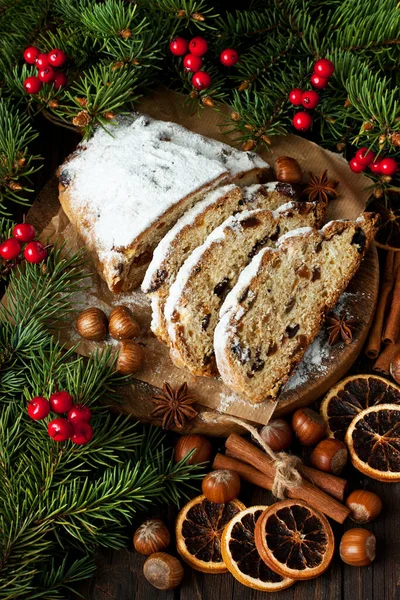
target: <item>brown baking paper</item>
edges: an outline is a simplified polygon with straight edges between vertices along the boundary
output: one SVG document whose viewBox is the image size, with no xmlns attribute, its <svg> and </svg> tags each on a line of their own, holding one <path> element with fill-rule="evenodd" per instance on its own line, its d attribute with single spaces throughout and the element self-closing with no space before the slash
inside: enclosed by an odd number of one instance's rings
<svg viewBox="0 0 400 600">
<path fill-rule="evenodd" d="M 112 294 L 96 273 L 93 265 L 89 264 L 87 269 L 91 274 L 84 284 L 85 288 L 74 299 L 79 310 L 92 306 L 101 307 L 108 315 L 114 305 L 123 304 L 131 308 L 141 327 L 142 335 L 138 340 L 145 346 L 145 367 L 134 377 L 160 388 L 166 380 L 174 386 L 187 382 L 190 390 L 198 399 L 201 405 L 263 424 L 267 423 L 275 407 L 275 403 L 252 404 L 242 399 L 225 387 L 219 379 L 194 377 L 189 373 L 174 366 L 169 357 L 168 349 L 158 341 L 150 331 L 151 314 L 149 301 L 139 289 L 129 294 Z M 272 165 L 278 156 L 287 155 L 297 158 L 305 173 L 311 170 L 318 175 L 328 168 L 329 177 L 340 181 L 338 188 L 339 198 L 330 203 L 328 213 L 329 220 L 339 218 L 354 218 L 362 212 L 368 196 L 366 188 L 370 182 L 364 177 L 351 172 L 346 161 L 339 155 L 328 152 L 315 144 L 293 135 L 273 138 L 272 153 L 261 152 L 262 156 Z M 158 119 L 175 121 L 191 130 L 228 143 L 233 143 L 233 138 L 224 134 L 220 127 L 224 116 L 211 109 L 205 108 L 199 117 L 197 113 L 191 113 L 188 107 L 184 107 L 184 96 L 163 90 L 144 100 L 139 109 Z M 57 213 L 43 230 L 42 237 L 60 243 L 65 241 L 68 249 L 75 250 L 83 245 L 60 207 Z M 103 343 L 83 342 L 72 325 L 62 340 L 68 345 L 79 343 L 78 352 L 86 356 L 96 348 L 112 343 L 117 348 L 118 344 L 110 339 Z M 299 381 L 300 385 L 282 394 L 282 398 L 299 397 L 306 382 Z M 331 372 L 332 356 L 327 356 L 318 378 L 326 378 Z M 50 190 L 51 195 L 57 194 L 57 189 L 53 181 Z M 46 207 L 42 206 L 42 222 L 46 222 Z"/>
</svg>

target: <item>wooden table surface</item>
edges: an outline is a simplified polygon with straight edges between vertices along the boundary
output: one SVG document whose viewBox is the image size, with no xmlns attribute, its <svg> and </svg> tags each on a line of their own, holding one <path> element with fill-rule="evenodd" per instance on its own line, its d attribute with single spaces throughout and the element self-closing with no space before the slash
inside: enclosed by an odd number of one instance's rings
<svg viewBox="0 0 400 600">
<path fill-rule="evenodd" d="M 371 567 L 355 568 L 344 565 L 338 556 L 337 549 L 331 567 L 325 574 L 315 580 L 297 583 L 292 587 L 276 594 L 278 600 L 400 600 L 400 485 L 375 482 L 363 476 L 350 466 L 343 475 L 350 481 L 350 490 L 364 488 L 378 493 L 382 499 L 384 508 L 381 516 L 373 523 L 366 526 L 377 536 L 377 558 Z M 184 580 L 179 589 L 168 592 L 161 592 L 149 585 L 142 575 L 144 557 L 136 553 L 130 544 L 125 551 L 98 553 L 98 572 L 95 578 L 81 588 L 81 595 L 87 600 L 225 600 L 261 600 L 265 594 L 244 587 L 229 574 L 219 575 L 205 575 L 186 568 Z M 45 157 L 45 166 L 34 178 L 35 193 L 39 192 L 66 155 L 73 149 L 79 139 L 74 133 L 51 125 L 39 116 L 36 125 L 42 132 L 34 150 Z M 247 506 L 270 503 L 273 497 L 267 492 L 244 483 L 241 498 Z M 177 510 L 170 507 L 161 507 L 151 514 L 165 519 L 172 533 Z M 371 365 L 362 355 L 351 372 L 369 372 Z M 352 526 L 351 521 L 343 527 L 333 524 L 336 540 L 340 539 L 342 531 Z M 146 516 L 139 515 L 127 532 L 130 540 L 135 529 Z M 223 440 L 215 440 L 215 448 L 223 448 Z M 22 211 L 16 208 L 15 215 L 19 217 Z M 69 600 L 75 600 L 77 596 L 71 595 Z M 170 546 L 173 552 L 174 543 L 173 539 Z"/>
</svg>

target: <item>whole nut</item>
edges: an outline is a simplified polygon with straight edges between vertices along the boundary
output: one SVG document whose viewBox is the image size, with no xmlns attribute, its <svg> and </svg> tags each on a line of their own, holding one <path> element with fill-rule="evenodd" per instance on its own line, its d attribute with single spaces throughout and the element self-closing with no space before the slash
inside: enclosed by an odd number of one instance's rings
<svg viewBox="0 0 400 600">
<path fill-rule="evenodd" d="M 276 160 L 275 165 L 275 174 L 278 181 L 293 184 L 302 182 L 303 174 L 301 168 L 297 160 L 291 157 L 287 156 L 281 156 Z"/>
<path fill-rule="evenodd" d="M 124 375 L 130 375 L 139 370 L 144 362 L 144 351 L 143 347 L 133 340 L 123 340 L 121 344 L 117 361 L 116 369 L 119 374 Z"/>
<path fill-rule="evenodd" d="M 194 434 L 180 437 L 175 447 L 174 455 L 174 459 L 176 463 L 183 459 L 190 451 L 194 450 L 194 452 L 190 458 L 186 462 L 186 464 L 198 464 L 203 462 L 210 461 L 212 453 L 212 446 L 209 440 L 203 436 Z"/>
<path fill-rule="evenodd" d="M 164 523 L 159 519 L 148 519 L 142 523 L 135 532 L 133 540 L 136 551 L 145 555 L 150 555 L 156 552 L 158 552 L 167 548 L 170 542 L 170 534 Z"/>
<path fill-rule="evenodd" d="M 348 451 L 346 446 L 342 441 L 332 438 L 327 438 L 320 441 L 311 454 L 311 463 L 313 467 L 319 470 L 336 475 L 339 475 L 343 469 L 348 459 Z"/>
<path fill-rule="evenodd" d="M 274 452 L 278 452 L 289 448 L 292 442 L 293 434 L 291 427 L 284 419 L 279 418 L 273 419 L 261 429 L 260 434 L 261 437 Z"/>
<path fill-rule="evenodd" d="M 326 435 L 326 425 L 322 417 L 317 413 L 311 409 L 307 408 L 301 408 L 295 412 L 292 418 L 292 426 L 295 433 L 301 444 L 308 446 L 316 444 Z"/>
<path fill-rule="evenodd" d="M 223 503 L 227 503 L 237 498 L 240 492 L 241 486 L 241 481 L 239 475 L 234 471 L 226 469 L 218 469 L 207 474 L 202 481 L 202 490 L 205 497 L 211 502 L 220 504 Z"/>
<path fill-rule="evenodd" d="M 77 330 L 80 336 L 88 340 L 99 341 L 105 338 L 107 334 L 107 318 L 105 313 L 99 308 L 92 307 L 85 310 L 80 313 L 77 318 L 76 323 Z"/>
<path fill-rule="evenodd" d="M 380 513 L 382 509 L 382 502 L 378 495 L 372 492 L 365 490 L 355 490 L 347 497 L 346 504 L 351 511 L 350 518 L 357 523 L 366 523 L 375 519 Z"/>
<path fill-rule="evenodd" d="M 396 382 L 396 383 L 400 383 L 400 355 L 397 355 L 392 361 L 390 365 L 390 373 L 393 378 Z"/>
<path fill-rule="evenodd" d="M 368 566 L 374 561 L 376 552 L 376 540 L 375 536 L 372 532 L 362 528 L 354 528 L 345 532 L 341 540 L 339 550 L 341 559 L 347 564 L 351 566 Z"/>
<path fill-rule="evenodd" d="M 127 306 L 120 305 L 113 309 L 109 317 L 109 333 L 114 339 L 119 340 L 134 338 L 138 336 L 140 332 L 140 328 L 138 324 L 135 320 L 132 312 Z"/>
<path fill-rule="evenodd" d="M 158 589 L 163 590 L 168 590 L 176 588 L 181 582 L 183 578 L 184 572 L 182 565 L 177 558 L 164 552 L 158 552 L 149 556 L 144 564 L 143 571 L 145 577 L 149 583 Z"/>
</svg>

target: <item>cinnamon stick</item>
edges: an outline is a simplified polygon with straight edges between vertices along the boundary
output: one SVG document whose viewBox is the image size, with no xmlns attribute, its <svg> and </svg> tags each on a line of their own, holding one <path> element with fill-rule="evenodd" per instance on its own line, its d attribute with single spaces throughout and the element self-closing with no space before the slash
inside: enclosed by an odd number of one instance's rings
<svg viewBox="0 0 400 600">
<path fill-rule="evenodd" d="M 394 279 L 394 258 L 395 253 L 392 251 L 388 251 L 383 272 L 382 281 L 377 307 L 374 317 L 374 321 L 370 331 L 369 337 L 365 352 L 368 357 L 374 359 L 378 357 L 380 350 L 385 315 L 388 303 L 388 299 L 393 287 Z"/>
<path fill-rule="evenodd" d="M 303 478 L 299 486 L 287 489 L 286 493 L 288 497 L 305 501 L 311 506 L 319 510 L 337 522 L 342 523 L 350 513 L 349 509 L 320 489 L 310 483 Z M 237 434 L 231 434 L 226 441 L 226 448 L 230 451 L 234 452 L 240 460 L 250 465 L 268 476 L 269 480 L 274 480 L 276 471 L 273 461 L 260 449 Z"/>
<path fill-rule="evenodd" d="M 373 370 L 378 373 L 384 375 L 390 375 L 390 365 L 392 361 L 400 352 L 400 342 L 393 344 L 388 344 L 375 362 L 373 366 Z"/>
<path fill-rule="evenodd" d="M 232 455 L 235 454 L 227 450 L 226 455 L 217 454 L 213 466 L 214 469 L 227 469 L 236 471 L 243 479 L 260 487 L 271 490 L 273 482 L 273 478 L 269 477 L 256 469 L 242 462 Z M 300 468 L 303 476 L 311 483 L 343 503 L 347 488 L 347 480 L 304 466 Z"/>
<path fill-rule="evenodd" d="M 382 337 L 382 342 L 385 344 L 394 344 L 400 341 L 400 277 L 399 258 L 397 255 L 394 259 L 394 283 L 393 294 L 386 323 Z"/>
</svg>

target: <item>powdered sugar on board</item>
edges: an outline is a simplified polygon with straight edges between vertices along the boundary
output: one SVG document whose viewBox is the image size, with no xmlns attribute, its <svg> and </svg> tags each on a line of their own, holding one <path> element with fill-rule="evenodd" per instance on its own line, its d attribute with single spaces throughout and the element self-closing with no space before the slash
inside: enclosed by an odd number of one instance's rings
<svg viewBox="0 0 400 600">
<path fill-rule="evenodd" d="M 299 364 L 291 377 L 282 390 L 283 393 L 297 388 L 307 383 L 311 375 L 322 375 L 326 374 L 333 358 L 335 350 L 328 342 L 328 333 L 324 326 L 315 340 L 308 348 Z M 351 306 L 352 302 L 359 294 L 344 292 L 339 299 L 339 300 L 332 312 L 336 314 L 345 313 L 348 318 L 353 318 Z"/>
</svg>

